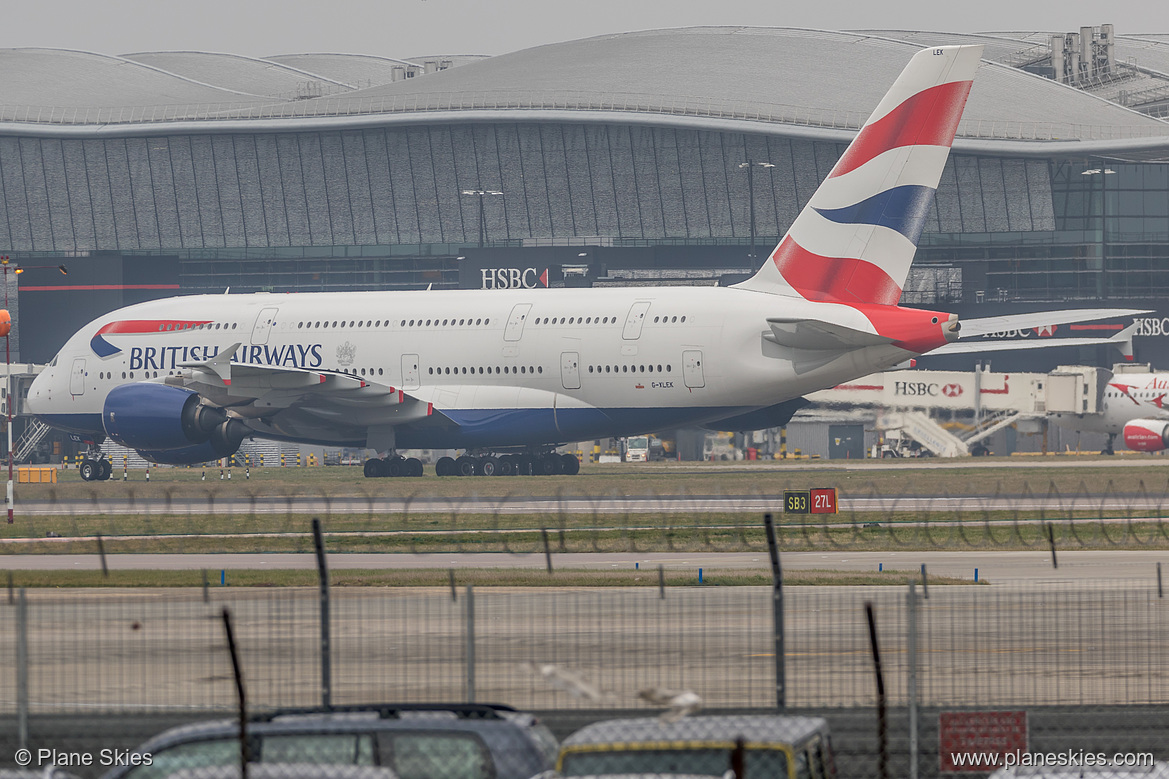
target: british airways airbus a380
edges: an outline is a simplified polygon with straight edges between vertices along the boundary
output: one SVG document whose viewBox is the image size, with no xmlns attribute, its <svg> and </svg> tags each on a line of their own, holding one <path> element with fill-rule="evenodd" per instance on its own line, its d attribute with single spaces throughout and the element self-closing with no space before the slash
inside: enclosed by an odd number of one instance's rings
<svg viewBox="0 0 1169 779">
<path fill-rule="evenodd" d="M 422 464 L 396 456 L 397 448 L 459 448 L 469 455 L 439 462 L 438 473 L 576 473 L 578 460 L 552 451 L 560 443 L 699 424 L 738 431 L 785 424 L 807 393 L 882 370 L 958 339 L 957 316 L 897 305 L 981 56 L 981 46 L 953 46 L 917 52 L 756 276 L 733 287 L 384 292 L 191 296 L 136 304 L 95 320 L 72 337 L 31 387 L 27 407 L 45 422 L 95 443 L 81 471 L 86 478 L 108 478 L 110 469 L 95 447 L 105 436 L 159 463 L 186 464 L 228 457 L 249 436 L 327 445 L 366 446 L 379 454 L 366 463 L 366 476 L 422 475 Z"/>
</svg>

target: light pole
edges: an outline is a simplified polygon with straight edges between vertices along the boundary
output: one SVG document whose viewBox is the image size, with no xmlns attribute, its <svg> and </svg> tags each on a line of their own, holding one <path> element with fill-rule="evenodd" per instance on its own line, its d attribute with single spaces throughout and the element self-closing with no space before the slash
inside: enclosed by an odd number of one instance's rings
<svg viewBox="0 0 1169 779">
<path fill-rule="evenodd" d="M 750 246 L 750 259 L 754 262 L 756 258 L 756 228 L 754 198 L 753 177 L 753 170 L 756 166 L 768 169 L 774 168 L 776 166 L 768 162 L 756 162 L 749 159 L 747 161 L 739 164 L 738 168 L 747 170 L 748 178 L 749 202 Z"/>
<path fill-rule="evenodd" d="M 479 230 L 478 247 L 483 249 L 485 240 L 485 217 L 484 200 L 486 196 L 502 196 L 504 192 L 496 190 L 471 189 L 467 190 L 462 190 L 461 194 L 467 196 L 477 196 L 479 203 Z"/>
<path fill-rule="evenodd" d="M 4 297 L 4 316 L 0 321 L 0 332 L 5 338 L 6 367 L 5 390 L 5 402 L 7 421 L 8 474 L 7 489 L 7 524 L 14 524 L 14 495 L 13 476 L 14 456 L 12 436 L 13 424 L 13 399 L 11 377 L 10 347 L 11 317 L 9 311 L 8 276 L 10 267 L 17 276 L 29 267 L 34 268 L 46 268 L 55 266 L 28 266 L 24 268 L 10 265 L 10 256 L 0 256 L 0 265 L 3 269 Z M 64 275 L 68 273 L 63 264 L 55 267 Z"/>
</svg>

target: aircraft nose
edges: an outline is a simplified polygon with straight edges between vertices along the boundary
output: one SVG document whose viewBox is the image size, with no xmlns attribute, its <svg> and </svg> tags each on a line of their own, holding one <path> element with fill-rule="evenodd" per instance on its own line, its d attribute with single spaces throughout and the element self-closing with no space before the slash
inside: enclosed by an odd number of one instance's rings
<svg viewBox="0 0 1169 779">
<path fill-rule="evenodd" d="M 33 379 L 25 403 L 26 409 L 36 417 L 48 412 L 48 404 L 51 398 L 49 388 L 51 384 L 53 369 L 48 368 Z"/>
</svg>

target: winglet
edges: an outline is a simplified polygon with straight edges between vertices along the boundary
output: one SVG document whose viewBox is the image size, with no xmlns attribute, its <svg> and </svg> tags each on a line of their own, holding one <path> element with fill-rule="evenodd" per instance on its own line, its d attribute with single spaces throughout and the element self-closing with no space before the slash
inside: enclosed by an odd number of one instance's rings
<svg viewBox="0 0 1169 779">
<path fill-rule="evenodd" d="M 231 385 L 231 359 L 242 344 L 240 341 L 218 352 L 214 357 L 204 361 L 181 363 L 179 367 L 202 369 L 215 374 L 227 385 Z"/>
<path fill-rule="evenodd" d="M 1126 361 L 1130 362 L 1134 360 L 1134 356 L 1133 337 L 1137 329 L 1137 324 L 1134 320 L 1134 322 L 1113 336 L 1110 340 L 1116 343 Z"/>
</svg>

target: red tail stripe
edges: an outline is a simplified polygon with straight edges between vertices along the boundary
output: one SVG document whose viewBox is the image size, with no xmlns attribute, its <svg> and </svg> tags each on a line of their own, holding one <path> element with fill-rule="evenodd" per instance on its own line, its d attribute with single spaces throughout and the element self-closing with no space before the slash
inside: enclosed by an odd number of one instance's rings
<svg viewBox="0 0 1169 779">
<path fill-rule="evenodd" d="M 806 299 L 820 302 L 873 303 L 884 305 L 897 305 L 902 290 L 892 278 L 878 266 L 860 259 L 826 257 L 807 251 L 787 235 L 773 255 L 773 260 L 785 280 Z"/>
<path fill-rule="evenodd" d="M 891 149 L 913 145 L 951 146 L 973 81 L 960 81 L 942 84 L 922 91 L 908 98 L 884 117 L 864 127 L 834 168 L 829 178 L 840 176 L 857 168 L 879 155 Z"/>
</svg>

